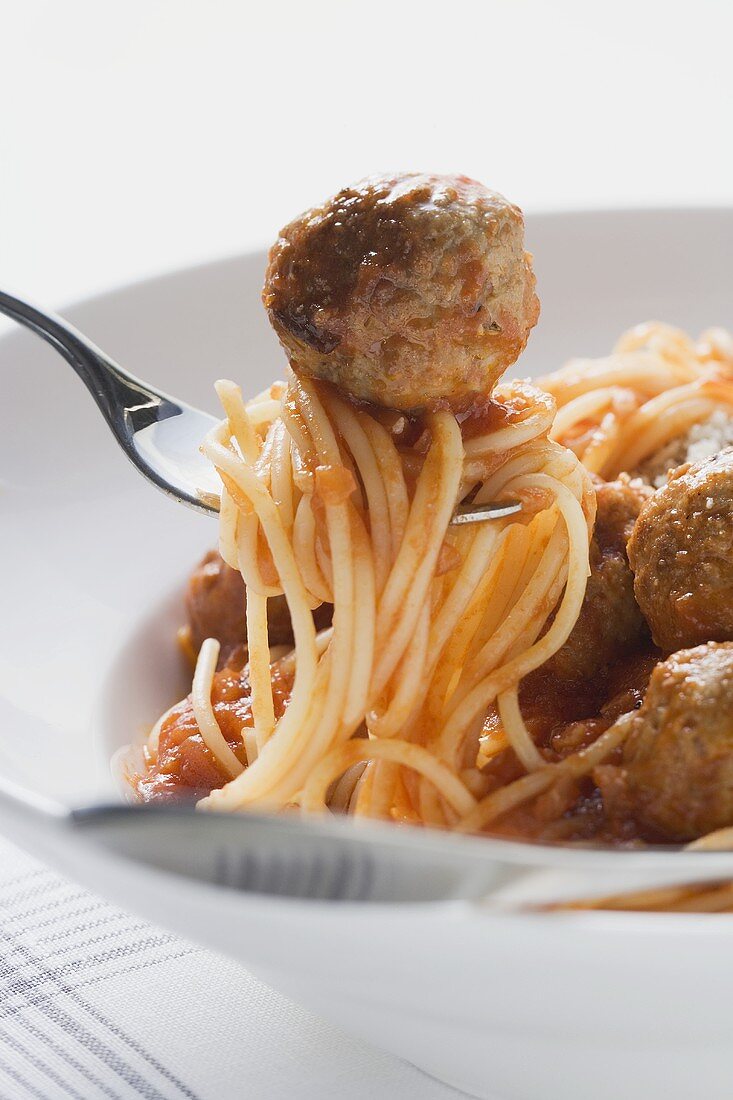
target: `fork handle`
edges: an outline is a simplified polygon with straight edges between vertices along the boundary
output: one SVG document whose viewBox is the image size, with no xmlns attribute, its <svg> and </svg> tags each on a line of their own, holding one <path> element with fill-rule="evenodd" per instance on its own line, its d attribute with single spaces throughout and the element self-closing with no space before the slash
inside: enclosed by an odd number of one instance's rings
<svg viewBox="0 0 733 1100">
<path fill-rule="evenodd" d="M 126 418 L 131 420 L 135 431 L 173 414 L 176 408 L 165 395 L 151 388 L 124 370 L 81 333 L 57 314 L 43 311 L 30 303 L 0 289 L 0 312 L 38 335 L 64 357 L 92 395 L 107 422 L 119 438 L 124 434 L 120 430 Z"/>
</svg>

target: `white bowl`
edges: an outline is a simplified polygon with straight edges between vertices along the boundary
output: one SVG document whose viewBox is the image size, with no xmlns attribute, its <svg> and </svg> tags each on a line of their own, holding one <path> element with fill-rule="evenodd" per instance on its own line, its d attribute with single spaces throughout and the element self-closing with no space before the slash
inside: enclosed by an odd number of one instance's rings
<svg viewBox="0 0 733 1100">
<path fill-rule="evenodd" d="M 12 836 L 93 888 L 165 925 L 242 961 L 272 985 L 357 1034 L 475 1095 L 550 1100 L 684 1098 L 728 1099 L 733 1075 L 733 1023 L 728 1006 L 733 970 L 733 922 L 729 917 L 613 914 L 495 915 L 472 903 L 397 907 L 278 902 L 193 884 L 102 853 L 62 834 L 47 835 L 3 813 L 0 825 Z M 142 731 L 185 687 L 175 650 L 174 629 L 181 620 L 180 587 L 197 556 L 216 541 L 215 523 L 172 503 L 144 483 L 118 452 L 88 395 L 60 358 L 28 333 L 13 333 L 0 340 L 3 424 L 0 440 L 0 612 L 0 776 L 71 805 L 117 795 L 109 764 L 113 750 Z M 652 317 L 696 330 L 732 321 L 733 210 L 545 214 L 528 220 L 528 242 L 535 255 L 544 313 L 519 370 L 525 375 L 552 368 L 571 355 L 604 353 L 623 328 Z M 231 376 L 254 394 L 282 371 L 282 357 L 258 300 L 265 258 L 258 254 L 212 263 L 104 295 L 67 311 L 67 315 L 127 368 L 213 412 L 212 381 Z"/>
</svg>

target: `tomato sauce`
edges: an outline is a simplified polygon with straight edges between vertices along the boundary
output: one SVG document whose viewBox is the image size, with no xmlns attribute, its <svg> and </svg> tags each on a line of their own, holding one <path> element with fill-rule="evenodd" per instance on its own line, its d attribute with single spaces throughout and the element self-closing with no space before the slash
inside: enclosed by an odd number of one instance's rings
<svg viewBox="0 0 733 1100">
<path fill-rule="evenodd" d="M 133 786 L 143 801 L 179 800 L 183 798 L 199 799 L 225 784 L 229 778 L 205 744 L 198 727 L 189 695 L 165 717 L 160 731 L 157 753 L 147 750 L 147 766 L 144 772 L 133 779 Z M 245 651 L 242 647 L 228 658 L 228 665 L 215 674 L 212 689 L 212 703 L 217 722 L 226 741 L 242 764 L 247 764 L 242 734 L 243 729 L 252 727 L 251 690 L 247 667 L 244 663 Z M 276 665 L 272 665 L 272 678 L 275 714 L 279 718 L 285 711 L 292 687 L 292 675 L 282 673 Z"/>
</svg>

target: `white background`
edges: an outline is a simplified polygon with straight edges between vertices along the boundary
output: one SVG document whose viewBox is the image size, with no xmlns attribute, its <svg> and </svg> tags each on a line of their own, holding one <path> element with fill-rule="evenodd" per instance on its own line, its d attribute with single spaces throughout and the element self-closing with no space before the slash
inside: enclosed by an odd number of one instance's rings
<svg viewBox="0 0 733 1100">
<path fill-rule="evenodd" d="M 0 0 L 0 285 L 54 306 L 142 276 L 270 242 L 282 222 L 361 174 L 396 168 L 461 172 L 477 177 L 529 209 L 732 202 L 733 198 L 733 4 L 730 0 L 575 2 L 567 0 L 444 0 L 439 4 L 389 0 L 285 2 L 232 0 Z M 319 1053 L 295 1096 L 348 1095 L 351 1065 L 362 1087 L 377 1081 L 379 1094 L 392 1100 L 454 1094 L 340 1037 L 326 1026 L 305 1044 Z M 242 1055 L 253 1096 L 273 1054 L 245 1036 L 272 1032 L 282 1053 L 302 1051 L 303 1018 L 277 998 L 263 994 L 259 1002 L 241 1006 L 241 1020 L 257 1020 L 260 1031 L 244 1031 Z"/>
<path fill-rule="evenodd" d="M 150 273 L 270 242 L 278 227 L 305 206 L 365 173 L 393 168 L 464 172 L 507 194 L 525 208 L 730 202 L 733 196 L 733 5 L 730 0 L 575 2 L 564 0 L 447 0 L 432 2 L 307 0 L 0 0 L 0 284 L 53 305 Z"/>
</svg>

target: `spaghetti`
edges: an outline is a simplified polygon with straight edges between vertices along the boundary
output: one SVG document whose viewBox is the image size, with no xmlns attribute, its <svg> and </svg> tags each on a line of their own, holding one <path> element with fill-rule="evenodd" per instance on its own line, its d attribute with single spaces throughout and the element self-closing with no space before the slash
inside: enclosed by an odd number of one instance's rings
<svg viewBox="0 0 733 1100">
<path fill-rule="evenodd" d="M 621 473 L 644 473 L 644 465 L 673 441 L 681 439 L 695 426 L 706 421 L 719 409 L 733 415 L 733 337 L 723 329 L 711 329 L 703 333 L 696 345 L 684 332 L 667 325 L 646 322 L 623 334 L 610 357 L 598 360 L 573 360 L 560 370 L 537 381 L 539 385 L 556 399 L 558 409 L 550 437 L 573 450 L 588 470 L 607 481 Z"/>
<path fill-rule="evenodd" d="M 243 727 L 240 753 L 224 752 L 211 727 L 211 693 L 216 657 L 211 640 L 200 649 L 194 680 L 194 712 L 205 743 L 225 766 L 228 780 L 201 801 L 202 808 L 238 810 L 250 807 L 322 809 L 335 798 L 351 813 L 467 828 L 480 807 L 485 781 L 477 764 L 477 747 L 485 713 L 496 700 L 503 711 L 507 740 L 532 770 L 543 766 L 516 705 L 518 683 L 563 644 L 575 621 L 585 590 L 594 498 L 588 475 L 574 456 L 548 439 L 552 409 L 546 398 L 525 383 L 508 383 L 496 394 L 490 415 L 501 427 L 484 432 L 474 423 L 466 446 L 455 415 L 439 410 L 410 425 L 413 443 L 401 446 L 375 410 L 349 405 L 331 387 L 291 374 L 273 416 L 262 418 L 258 401 L 246 406 L 237 387 L 227 382 L 217 386 L 227 417 L 203 445 L 223 480 L 220 547 L 227 564 L 240 570 L 247 587 L 248 658 L 252 721 Z M 282 593 L 287 599 L 296 645 L 277 663 L 294 671 L 287 709 L 275 719 L 266 610 L 267 599 Z M 470 489 L 476 501 L 518 496 L 525 504 L 523 513 L 495 524 L 448 527 L 455 507 Z M 311 611 L 323 601 L 333 604 L 333 626 L 317 634 Z M 558 600 L 560 604 L 550 629 L 542 633 Z"/>
<path fill-rule="evenodd" d="M 164 714 L 148 738 L 144 766 L 132 779 L 142 799 L 192 792 L 201 810 L 335 812 L 441 828 L 574 843 L 637 844 L 695 839 L 698 847 L 729 845 L 733 806 L 726 803 L 728 757 L 733 760 L 725 709 L 733 707 L 733 627 L 706 614 L 706 594 L 671 588 L 656 566 L 656 545 L 677 548 L 679 502 L 703 492 L 691 515 L 705 532 L 714 513 L 719 547 L 733 522 L 733 458 L 720 449 L 733 442 L 733 339 L 721 329 L 708 330 L 697 343 L 669 325 L 644 324 L 626 333 L 606 359 L 574 360 L 536 383 L 496 381 L 521 350 L 539 314 L 530 257 L 524 252 L 521 211 L 472 180 L 410 175 L 367 179 L 286 226 L 271 253 L 263 300 L 291 364 L 286 379 L 248 403 L 233 381 L 216 383 L 224 417 L 201 446 L 222 479 L 218 559 L 239 592 L 234 640 L 209 616 L 210 632 L 183 638 L 195 658 L 192 695 Z M 676 686 L 697 719 L 717 692 L 724 716 L 703 730 L 708 761 L 678 733 L 689 728 L 673 708 Z M 637 895 L 630 907 L 726 907 L 728 887 L 712 891 Z M 458 505 L 519 499 L 522 511 L 491 522 L 451 525 Z M 700 768 L 702 796 L 681 814 L 678 795 L 689 779 L 679 758 L 687 754 L 689 768 Z M 711 591 L 733 586 L 725 565 L 709 567 Z M 683 481 L 686 462 L 717 456 L 714 463 Z M 683 525 L 679 571 L 684 579 L 690 530 Z M 720 777 L 722 795 L 706 804 L 710 775 Z M 654 740 L 669 717 L 669 737 Z M 677 631 L 658 629 L 666 616 Z"/>
<path fill-rule="evenodd" d="M 249 708 L 234 746 L 218 730 L 211 702 L 218 645 L 207 640 L 198 654 L 192 706 L 202 739 L 219 764 L 220 779 L 199 802 L 201 808 L 234 811 L 257 807 L 336 811 L 467 831 L 500 830 L 519 813 L 512 830 L 547 839 L 573 838 L 571 806 L 580 788 L 624 745 L 629 717 L 608 724 L 558 759 L 528 730 L 520 701 L 521 681 L 560 650 L 576 624 L 585 592 L 595 497 L 589 475 L 634 471 L 656 451 L 722 407 L 733 409 L 730 350 L 721 332 L 707 333 L 697 346 L 670 327 L 641 326 L 622 338 L 609 360 L 576 362 L 541 380 L 541 391 L 524 382 L 504 383 L 474 416 L 459 418 L 444 409 L 413 419 L 350 403 L 331 386 L 294 374 L 247 405 L 233 382 L 216 384 L 226 417 L 203 445 L 223 481 L 220 553 L 246 582 Z M 523 500 L 522 514 L 492 523 L 450 527 L 453 509 L 468 496 L 477 502 L 511 497 Z M 281 594 L 287 599 L 295 645 L 274 660 L 268 636 L 267 601 Z M 159 721 L 148 742 L 148 766 L 154 767 L 160 731 L 180 714 L 180 704 Z M 333 624 L 317 632 L 312 611 L 321 604 L 333 604 Z M 521 815 L 548 798 L 556 802 L 531 825 Z"/>
</svg>

